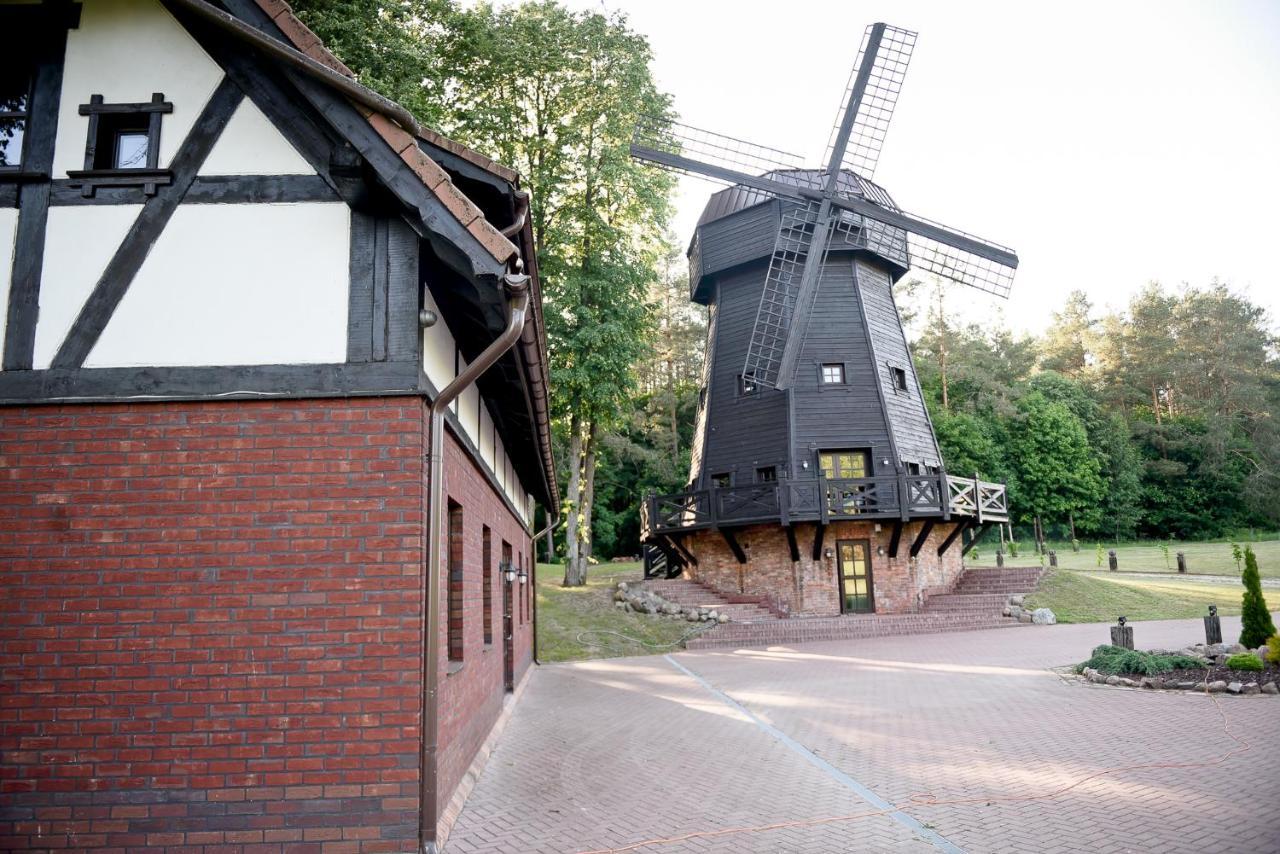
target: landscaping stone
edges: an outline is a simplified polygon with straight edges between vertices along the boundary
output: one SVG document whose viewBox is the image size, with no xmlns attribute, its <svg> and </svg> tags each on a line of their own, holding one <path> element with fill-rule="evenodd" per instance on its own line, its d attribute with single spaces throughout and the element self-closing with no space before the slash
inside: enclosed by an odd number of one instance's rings
<svg viewBox="0 0 1280 854">
<path fill-rule="evenodd" d="M 1243 683 L 1236 681 L 1232 681 L 1226 686 L 1226 690 L 1230 693 L 1235 694 L 1240 694 L 1243 689 Z"/>
<path fill-rule="evenodd" d="M 1010 604 L 1016 606 L 1023 606 L 1026 597 L 1022 594 L 1014 594 L 1009 597 Z"/>
<path fill-rule="evenodd" d="M 717 621 L 722 624 L 728 623 L 730 619 L 727 614 L 719 614 Z M 1274 687 L 1274 685 L 1271 686 Z"/>
<path fill-rule="evenodd" d="M 1023 611 L 1019 614 L 1018 619 L 1020 623 L 1031 624 L 1033 619 L 1032 614 L 1025 611 Z"/>
<path fill-rule="evenodd" d="M 1217 693 L 1225 691 L 1228 687 L 1225 681 L 1218 680 L 1208 684 L 1207 689 L 1211 692 Z"/>
<path fill-rule="evenodd" d="M 1260 689 L 1261 693 L 1272 695 L 1280 695 L 1280 689 L 1275 682 L 1268 682 L 1270 683 L 1263 684 Z"/>
<path fill-rule="evenodd" d="M 1120 682 L 1120 677 L 1113 675 L 1109 675 L 1105 680 L 1105 684 L 1110 685 L 1118 685 Z"/>
<path fill-rule="evenodd" d="M 1039 625 L 1052 625 L 1056 624 L 1056 616 L 1052 610 L 1047 608 L 1037 608 L 1032 613 L 1032 623 Z"/>
<path fill-rule="evenodd" d="M 1243 691 L 1244 694 L 1251 695 L 1260 693 L 1260 686 L 1255 682 L 1250 682 L 1245 685 Z"/>
</svg>

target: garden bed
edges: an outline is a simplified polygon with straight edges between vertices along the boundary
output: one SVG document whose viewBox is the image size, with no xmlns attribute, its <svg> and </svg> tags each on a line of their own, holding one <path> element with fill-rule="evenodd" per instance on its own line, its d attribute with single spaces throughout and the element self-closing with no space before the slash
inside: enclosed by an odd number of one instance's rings
<svg viewBox="0 0 1280 854">
<path fill-rule="evenodd" d="M 1253 657 L 1254 653 L 1236 645 L 1221 644 L 1208 647 L 1198 645 L 1178 651 L 1134 651 L 1106 645 L 1095 648 L 1089 660 L 1073 669 L 1085 681 L 1097 684 L 1157 690 L 1189 690 L 1216 693 L 1280 695 L 1280 665 L 1266 660 L 1265 655 L 1255 656 L 1264 663 L 1261 669 L 1240 669 L 1229 666 L 1231 656 L 1241 653 Z"/>
</svg>

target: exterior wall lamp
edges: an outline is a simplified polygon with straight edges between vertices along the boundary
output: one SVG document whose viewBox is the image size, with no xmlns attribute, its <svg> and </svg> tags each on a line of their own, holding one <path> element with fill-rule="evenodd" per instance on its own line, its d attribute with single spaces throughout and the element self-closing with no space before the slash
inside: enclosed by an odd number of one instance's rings
<svg viewBox="0 0 1280 854">
<path fill-rule="evenodd" d="M 528 580 L 528 573 L 523 569 L 521 569 L 518 574 L 519 583 L 522 585 L 526 584 Z"/>
<path fill-rule="evenodd" d="M 514 567 L 509 563 L 503 563 L 503 574 L 504 580 L 508 583 L 513 583 L 516 578 L 516 573 Z"/>
</svg>

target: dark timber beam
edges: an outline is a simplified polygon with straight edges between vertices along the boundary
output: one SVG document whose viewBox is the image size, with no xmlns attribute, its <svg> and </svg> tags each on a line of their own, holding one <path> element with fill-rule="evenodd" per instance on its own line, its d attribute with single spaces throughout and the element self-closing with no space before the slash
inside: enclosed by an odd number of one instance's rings
<svg viewBox="0 0 1280 854">
<path fill-rule="evenodd" d="M 738 542 L 732 530 L 727 528 L 718 528 L 719 531 L 733 553 L 739 564 L 747 564 L 747 558 L 741 546 Z"/>
<path fill-rule="evenodd" d="M 680 536 L 667 535 L 667 538 L 673 548 L 678 554 L 688 565 L 697 566 L 698 562 L 696 558 L 684 545 Z"/>
<path fill-rule="evenodd" d="M 966 555 L 976 544 L 981 537 L 992 527 L 994 523 L 988 522 L 984 522 L 973 535 L 968 542 L 963 546 L 961 554 Z"/>
<path fill-rule="evenodd" d="M 825 524 L 819 523 L 816 525 L 812 549 L 812 559 L 816 561 L 820 559 L 826 528 Z"/>
<path fill-rule="evenodd" d="M 789 547 L 791 560 L 794 562 L 799 561 L 799 550 L 795 531 L 793 526 L 788 525 L 784 527 Z"/>
<path fill-rule="evenodd" d="M 243 99 L 243 92 L 225 76 L 210 97 L 172 161 L 173 193 L 149 198 L 102 274 L 52 361 L 52 368 L 68 369 L 80 367 L 93 349 L 150 251 L 182 200 L 234 111 Z"/>
<path fill-rule="evenodd" d="M 915 558 L 919 553 L 932 530 L 935 524 L 935 520 L 931 518 L 924 520 L 921 528 L 913 542 L 909 551 L 910 557 Z"/>
<path fill-rule="evenodd" d="M 904 521 L 900 519 L 894 521 L 888 552 L 889 558 L 896 558 L 898 553 L 901 537 L 904 527 Z"/>
<path fill-rule="evenodd" d="M 952 530 L 938 547 L 937 554 L 941 557 L 950 548 L 957 538 L 974 523 L 972 518 L 965 518 L 955 524 Z"/>
</svg>

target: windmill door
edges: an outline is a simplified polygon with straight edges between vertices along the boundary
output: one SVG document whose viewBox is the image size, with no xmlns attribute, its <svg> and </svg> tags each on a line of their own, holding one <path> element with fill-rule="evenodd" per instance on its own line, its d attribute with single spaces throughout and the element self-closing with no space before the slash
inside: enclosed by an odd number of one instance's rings
<svg viewBox="0 0 1280 854">
<path fill-rule="evenodd" d="M 853 479 L 868 478 L 870 471 L 870 453 L 866 450 L 836 450 L 819 452 L 819 470 L 828 483 L 826 499 L 831 512 L 839 514 L 855 514 L 862 512 L 866 499 L 867 484 L 843 482 Z"/>
<path fill-rule="evenodd" d="M 840 540 L 837 544 L 841 607 L 842 613 L 874 613 L 874 604 L 869 544 L 869 540 Z"/>
</svg>

